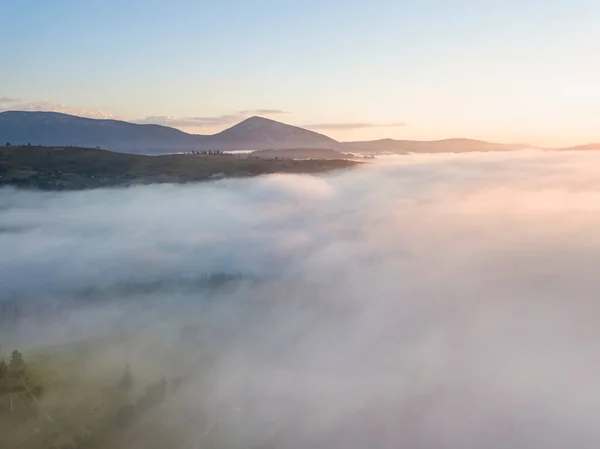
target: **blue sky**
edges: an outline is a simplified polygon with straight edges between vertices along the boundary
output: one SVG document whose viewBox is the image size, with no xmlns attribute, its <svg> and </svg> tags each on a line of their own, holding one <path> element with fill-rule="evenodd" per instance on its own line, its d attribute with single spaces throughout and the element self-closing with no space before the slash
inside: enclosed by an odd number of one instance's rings
<svg viewBox="0 0 600 449">
<path fill-rule="evenodd" d="M 363 0 L 244 1 L 240 0 L 199 1 L 183 0 L 3 0 L 0 4 L 0 109 L 45 109 L 168 124 L 198 133 L 213 133 L 254 112 L 289 123 L 308 126 L 339 139 L 348 140 L 386 137 L 428 139 L 452 137 L 472 137 L 498 141 L 555 144 L 600 141 L 600 2 L 596 0 L 487 0 Z"/>
</svg>

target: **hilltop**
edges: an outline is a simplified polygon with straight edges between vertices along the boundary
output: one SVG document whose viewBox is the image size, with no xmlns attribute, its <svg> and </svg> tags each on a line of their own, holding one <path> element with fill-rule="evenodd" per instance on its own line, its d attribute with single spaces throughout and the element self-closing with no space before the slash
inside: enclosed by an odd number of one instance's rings
<svg viewBox="0 0 600 449">
<path fill-rule="evenodd" d="M 220 150 L 275 149 L 292 149 L 300 147 L 307 148 L 326 148 L 336 146 L 338 142 L 327 136 L 305 129 L 261 117 L 253 116 L 221 132 L 209 137 L 207 142 L 215 148 Z"/>
</svg>

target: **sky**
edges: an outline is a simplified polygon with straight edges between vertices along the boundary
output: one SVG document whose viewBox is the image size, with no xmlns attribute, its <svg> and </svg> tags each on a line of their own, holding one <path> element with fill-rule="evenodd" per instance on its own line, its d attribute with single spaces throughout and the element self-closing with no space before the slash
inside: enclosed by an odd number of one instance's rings
<svg viewBox="0 0 600 449">
<path fill-rule="evenodd" d="M 340 140 L 363 140 L 379 138 L 422 139 L 469 137 L 501 142 L 547 145 L 573 145 L 600 141 L 600 3 L 596 0 L 422 0 L 418 1 L 380 0 L 363 1 L 351 0 L 218 0 L 128 0 L 3 0 L 0 5 L 0 110 L 23 109 L 55 110 L 80 115 L 164 124 L 195 133 L 215 133 L 250 115 L 260 115 L 319 131 Z"/>
</svg>

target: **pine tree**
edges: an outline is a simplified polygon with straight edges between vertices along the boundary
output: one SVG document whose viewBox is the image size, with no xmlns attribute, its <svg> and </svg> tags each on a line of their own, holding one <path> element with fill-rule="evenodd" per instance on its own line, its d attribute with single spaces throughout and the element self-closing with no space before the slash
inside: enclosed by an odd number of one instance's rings
<svg viewBox="0 0 600 449">
<path fill-rule="evenodd" d="M 11 371 L 18 373 L 22 373 L 23 372 L 25 368 L 25 364 L 23 358 L 22 353 L 16 350 L 14 350 L 11 355 L 9 363 L 9 367 Z"/>
</svg>

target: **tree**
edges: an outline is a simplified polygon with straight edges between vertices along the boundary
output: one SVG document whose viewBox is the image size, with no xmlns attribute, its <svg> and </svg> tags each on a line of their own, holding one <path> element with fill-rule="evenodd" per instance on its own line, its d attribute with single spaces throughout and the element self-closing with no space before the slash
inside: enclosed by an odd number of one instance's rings
<svg viewBox="0 0 600 449">
<path fill-rule="evenodd" d="M 160 382 L 147 386 L 145 390 L 145 394 L 137 400 L 137 409 L 139 413 L 141 413 L 163 402 L 165 398 L 166 394 L 167 385 L 166 381 L 163 376 Z"/>
<path fill-rule="evenodd" d="M 11 355 L 9 363 L 9 368 L 13 371 L 18 373 L 22 373 L 24 371 L 25 365 L 22 355 L 22 353 L 16 350 L 14 350 Z"/>
<path fill-rule="evenodd" d="M 11 145 L 11 143 L 7 141 L 6 143 L 6 147 L 10 147 Z"/>
<path fill-rule="evenodd" d="M 118 385 L 119 390 L 124 391 L 128 391 L 132 389 L 133 387 L 133 376 L 129 365 L 127 365 L 122 375 Z"/>
<path fill-rule="evenodd" d="M 6 381 L 8 370 L 8 368 L 4 360 L 0 360 L 0 383 L 5 383 Z"/>
<path fill-rule="evenodd" d="M 115 417 L 115 424 L 120 427 L 126 427 L 135 419 L 136 415 L 136 407 L 132 404 L 127 404 L 119 408 Z"/>
</svg>

